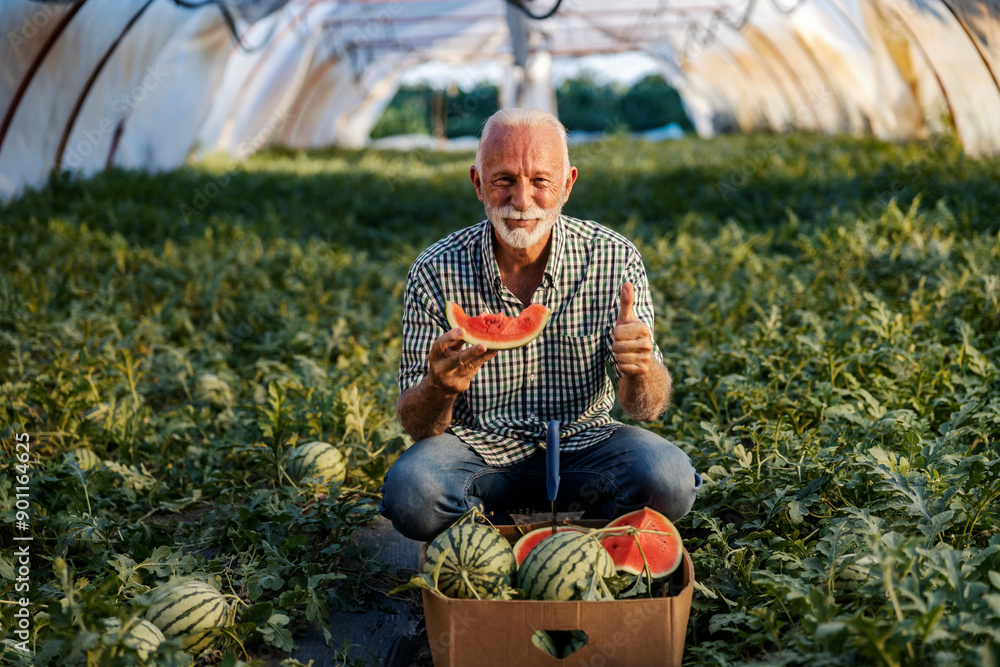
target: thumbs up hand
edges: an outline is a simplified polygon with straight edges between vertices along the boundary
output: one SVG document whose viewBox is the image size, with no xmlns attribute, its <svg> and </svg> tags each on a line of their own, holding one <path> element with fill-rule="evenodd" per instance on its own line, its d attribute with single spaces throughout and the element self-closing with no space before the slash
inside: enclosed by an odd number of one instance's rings
<svg viewBox="0 0 1000 667">
<path fill-rule="evenodd" d="M 648 326 L 636 317 L 633 311 L 634 297 L 634 286 L 629 282 L 625 282 L 622 286 L 620 294 L 620 306 L 613 332 L 613 342 L 612 351 L 619 370 L 626 375 L 644 375 L 648 372 L 653 361 L 651 333 Z"/>
<path fill-rule="evenodd" d="M 634 298 L 634 286 L 629 282 L 625 282 L 622 286 L 620 294 L 620 307 L 616 322 L 616 326 L 626 324 L 636 320 L 633 310 Z"/>
</svg>

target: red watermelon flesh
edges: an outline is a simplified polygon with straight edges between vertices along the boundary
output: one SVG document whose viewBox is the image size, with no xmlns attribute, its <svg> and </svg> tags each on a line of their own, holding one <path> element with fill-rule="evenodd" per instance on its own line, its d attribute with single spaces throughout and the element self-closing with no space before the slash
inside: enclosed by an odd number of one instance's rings
<svg viewBox="0 0 1000 667">
<path fill-rule="evenodd" d="M 534 530 L 522 536 L 515 544 L 513 548 L 518 567 L 532 549 L 543 540 L 553 534 L 551 526 Z M 557 526 L 557 533 L 568 530 L 580 532 L 585 532 L 583 529 L 570 526 Z"/>
<path fill-rule="evenodd" d="M 523 310 L 516 318 L 500 314 L 483 313 L 474 317 L 469 317 L 457 303 L 446 302 L 446 319 L 452 328 L 461 328 L 466 332 L 462 339 L 471 345 L 482 343 L 490 350 L 511 349 L 525 345 L 539 336 L 547 323 L 551 312 L 546 306 L 539 304 L 532 304 Z"/>
<path fill-rule="evenodd" d="M 650 576 L 654 579 L 664 577 L 675 571 L 682 561 L 683 555 L 683 545 L 679 533 L 670 521 L 663 515 L 647 507 L 622 516 L 608 524 L 606 528 L 622 528 L 630 526 L 640 530 L 667 534 L 658 534 L 650 532 L 642 532 L 635 534 L 609 535 L 601 540 L 602 544 L 611 554 L 616 570 L 638 575 L 643 573 L 644 565 L 643 554 L 648 563 Z"/>
</svg>

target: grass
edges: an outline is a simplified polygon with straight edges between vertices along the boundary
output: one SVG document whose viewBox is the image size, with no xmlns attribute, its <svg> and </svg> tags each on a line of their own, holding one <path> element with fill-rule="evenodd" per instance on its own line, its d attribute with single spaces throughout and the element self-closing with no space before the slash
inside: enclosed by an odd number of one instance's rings
<svg viewBox="0 0 1000 667">
<path fill-rule="evenodd" d="M 167 174 L 109 172 L 84 181 L 65 177 L 0 209 L 0 378 L 0 437 L 11 464 L 0 470 L 0 517 L 6 526 L 17 521 L 17 444 L 30 437 L 32 646 L 36 664 L 142 664 L 137 656 L 101 629 L 100 618 L 140 616 L 151 589 L 174 574 L 214 581 L 239 612 L 208 662 L 251 660 L 269 645 L 286 651 L 309 625 L 324 630 L 328 611 L 378 603 L 362 583 L 388 576 L 351 545 L 350 534 L 372 517 L 382 474 L 408 442 L 393 418 L 402 290 L 408 265 L 429 242 L 483 217 L 468 180 L 469 155 L 348 151 L 301 152 L 273 150 L 236 165 L 220 157 Z M 601 221 L 635 239 L 645 259 L 657 310 L 655 337 L 675 378 L 675 406 L 650 427 L 687 450 L 707 481 L 692 513 L 678 524 L 694 560 L 698 584 L 685 652 L 687 664 L 987 664 L 1000 640 L 1000 538 L 998 534 L 1000 398 L 1000 162 L 967 160 L 949 139 L 906 145 L 798 134 L 739 136 L 648 145 L 617 137 L 572 152 L 581 174 L 566 213 Z M 293 445 L 315 439 L 340 445 L 350 458 L 349 478 L 339 495 L 283 482 L 280 460 Z M 15 599 L 17 578 L 11 538 L 5 533 L 0 565 L 3 600 Z M 12 630 L 16 606 L 3 604 L 3 659 L 25 663 Z M 80 446 L 94 450 L 104 462 L 87 472 L 67 462 L 65 452 Z M 185 664 L 187 658 L 170 641 L 152 658 L 158 665 Z"/>
</svg>

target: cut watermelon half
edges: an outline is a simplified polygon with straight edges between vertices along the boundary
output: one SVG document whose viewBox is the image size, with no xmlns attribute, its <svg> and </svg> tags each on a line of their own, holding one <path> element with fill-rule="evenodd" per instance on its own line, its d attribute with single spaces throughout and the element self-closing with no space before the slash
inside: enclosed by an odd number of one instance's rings
<svg viewBox="0 0 1000 667">
<path fill-rule="evenodd" d="M 490 350 L 512 349 L 526 345 L 539 336 L 547 323 L 551 312 L 546 306 L 539 304 L 532 304 L 523 310 L 518 317 L 513 318 L 500 313 L 496 314 L 484 313 L 471 318 L 455 302 L 446 302 L 446 315 L 449 325 L 453 328 L 461 328 L 466 332 L 462 339 L 471 345 L 483 344 Z"/>
<path fill-rule="evenodd" d="M 546 538 L 553 534 L 551 526 L 539 528 L 529 532 L 522 536 L 515 544 L 513 548 L 518 568 L 531 550 Z M 585 532 L 583 529 L 571 526 L 557 526 L 557 532 L 568 531 Z"/>
<path fill-rule="evenodd" d="M 622 528 L 631 527 L 644 531 L 656 531 L 633 534 L 610 535 L 602 539 L 601 543 L 611 554 L 616 570 L 638 575 L 644 571 L 644 554 L 649 567 L 650 577 L 656 579 L 667 576 L 676 570 L 682 561 L 683 555 L 683 546 L 681 538 L 675 527 L 666 517 L 647 507 L 622 516 L 609 523 L 606 528 Z"/>
</svg>

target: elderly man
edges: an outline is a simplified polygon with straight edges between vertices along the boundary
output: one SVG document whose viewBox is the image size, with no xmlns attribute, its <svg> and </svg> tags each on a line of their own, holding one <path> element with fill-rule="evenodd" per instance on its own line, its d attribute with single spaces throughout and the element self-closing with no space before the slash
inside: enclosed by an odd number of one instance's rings
<svg viewBox="0 0 1000 667">
<path fill-rule="evenodd" d="M 648 505 L 675 520 L 689 512 L 701 481 L 683 450 L 649 431 L 617 422 L 611 416 L 616 390 L 606 370 L 610 363 L 622 407 L 632 418 L 649 422 L 669 406 L 672 379 L 652 338 L 653 310 L 641 257 L 630 241 L 601 225 L 561 215 L 579 173 L 569 162 L 565 128 L 553 115 L 536 110 L 508 109 L 495 113 L 485 124 L 470 179 L 487 212 L 485 221 L 449 235 L 423 252 L 410 269 L 404 298 L 403 340 L 397 413 L 402 425 L 415 441 L 385 475 L 381 510 L 399 532 L 416 540 L 429 540 L 474 505 L 480 505 L 499 523 L 511 523 L 509 512 L 550 508 L 546 495 L 544 446 L 547 422 L 557 419 L 561 425 L 561 481 L 558 506 L 564 511 L 585 510 L 584 517 L 611 518 Z M 445 301 L 454 301 L 469 313 L 500 312 L 513 317 L 532 302 L 546 305 L 553 312 L 541 336 L 522 348 L 500 351 L 462 343 L 463 330 L 448 328 Z"/>
</svg>

